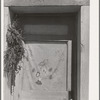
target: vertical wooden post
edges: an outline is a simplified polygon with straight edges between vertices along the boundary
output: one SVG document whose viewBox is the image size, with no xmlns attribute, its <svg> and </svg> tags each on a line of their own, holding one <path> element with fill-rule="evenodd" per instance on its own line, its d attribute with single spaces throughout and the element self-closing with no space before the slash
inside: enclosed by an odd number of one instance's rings
<svg viewBox="0 0 100 100">
<path fill-rule="evenodd" d="M 4 7 L 4 36 L 3 34 L 4 38 L 4 52 L 6 49 L 7 44 L 6 41 L 6 37 L 8 26 L 10 23 L 10 15 L 9 8 L 8 7 Z M 8 78 L 6 77 L 3 78 L 3 84 L 4 82 L 3 86 L 4 86 L 3 90 L 4 94 L 4 100 L 13 100 L 13 99 L 10 93 L 10 88 L 8 86 L 7 81 L 8 83 Z M 3 66 L 3 68 L 4 68 L 4 67 Z"/>
<path fill-rule="evenodd" d="M 81 58 L 80 73 L 80 100 L 88 100 L 88 91 L 89 87 L 88 89 L 89 81 L 89 6 L 82 6 L 81 9 L 81 17 L 80 15 L 81 19 L 81 45 L 82 43 L 81 50 Z"/>
<path fill-rule="evenodd" d="M 71 74 L 72 70 L 71 72 L 72 62 L 72 41 L 68 41 L 68 91 L 71 91 Z"/>
</svg>

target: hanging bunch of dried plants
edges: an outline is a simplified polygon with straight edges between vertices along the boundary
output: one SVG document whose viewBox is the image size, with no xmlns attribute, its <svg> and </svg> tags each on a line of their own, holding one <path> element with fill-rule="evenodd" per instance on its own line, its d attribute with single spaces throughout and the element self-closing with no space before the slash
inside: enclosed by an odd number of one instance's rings
<svg viewBox="0 0 100 100">
<path fill-rule="evenodd" d="M 24 56 L 24 52 L 25 52 L 23 44 L 24 42 L 22 36 L 23 31 L 22 30 L 20 27 L 19 23 L 18 25 L 19 21 L 17 19 L 13 21 L 11 25 L 9 25 L 6 36 L 7 48 L 5 52 L 4 59 L 4 65 L 5 63 L 4 70 L 4 74 L 7 76 L 10 89 L 11 95 L 13 91 L 14 92 L 15 81 L 16 75 L 21 69 L 22 66 L 19 65 L 19 63 L 22 59 Z"/>
</svg>

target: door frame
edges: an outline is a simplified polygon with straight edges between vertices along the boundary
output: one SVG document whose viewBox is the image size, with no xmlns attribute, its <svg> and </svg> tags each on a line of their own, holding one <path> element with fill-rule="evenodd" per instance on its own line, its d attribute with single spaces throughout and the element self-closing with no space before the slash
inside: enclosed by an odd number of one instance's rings
<svg viewBox="0 0 100 100">
<path fill-rule="evenodd" d="M 78 47 L 77 52 L 78 52 L 77 57 L 78 57 L 77 60 L 78 65 L 76 66 L 78 67 L 77 70 L 78 74 L 77 72 L 77 100 L 88 100 L 88 96 L 89 86 L 88 87 L 89 81 L 89 6 L 87 6 L 83 5 L 85 6 L 80 6 L 80 9 L 77 10 L 77 20 L 78 18 L 77 25 L 77 49 Z M 5 23 L 4 28 L 4 32 L 6 35 L 7 29 L 7 27 L 10 22 L 11 24 L 11 13 L 8 6 L 6 4 L 6 7 L 4 7 L 4 15 L 5 19 L 4 17 L 5 20 L 4 25 Z M 5 45 L 6 48 L 6 41 L 4 45 Z M 72 6 L 69 7 L 72 8 Z M 66 5 L 65 7 L 67 7 Z M 17 8 L 17 5 L 16 6 Z M 80 45 L 81 44 L 83 45 Z"/>
</svg>

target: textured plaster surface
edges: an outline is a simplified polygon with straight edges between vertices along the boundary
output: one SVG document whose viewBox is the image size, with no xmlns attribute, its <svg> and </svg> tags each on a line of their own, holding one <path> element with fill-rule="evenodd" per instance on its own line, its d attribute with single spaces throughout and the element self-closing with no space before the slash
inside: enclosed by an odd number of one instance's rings
<svg viewBox="0 0 100 100">
<path fill-rule="evenodd" d="M 62 6 L 71 5 L 89 5 L 89 0 L 5 0 L 4 2 L 5 6 L 47 6 L 49 5 L 54 6 L 52 5 L 56 6 L 59 6 L 64 5 Z"/>
<path fill-rule="evenodd" d="M 85 6 L 81 7 L 81 42 L 82 46 L 81 51 L 81 63 L 80 74 L 81 72 L 80 79 L 80 96 L 81 100 L 88 100 L 88 91 L 89 77 L 89 7 L 88 6 Z"/>
</svg>

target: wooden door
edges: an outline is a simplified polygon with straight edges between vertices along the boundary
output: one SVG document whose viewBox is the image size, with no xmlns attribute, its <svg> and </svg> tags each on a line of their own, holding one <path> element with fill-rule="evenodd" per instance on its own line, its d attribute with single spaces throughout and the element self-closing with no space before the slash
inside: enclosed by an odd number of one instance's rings
<svg viewBox="0 0 100 100">
<path fill-rule="evenodd" d="M 50 41 L 52 42 L 47 42 L 31 43 L 27 43 L 26 46 L 27 56 L 24 62 L 24 67 L 22 80 L 21 85 L 22 83 L 20 98 L 22 100 L 69 100 L 69 91 L 71 91 L 71 47 L 72 49 L 71 41 Z"/>
</svg>

